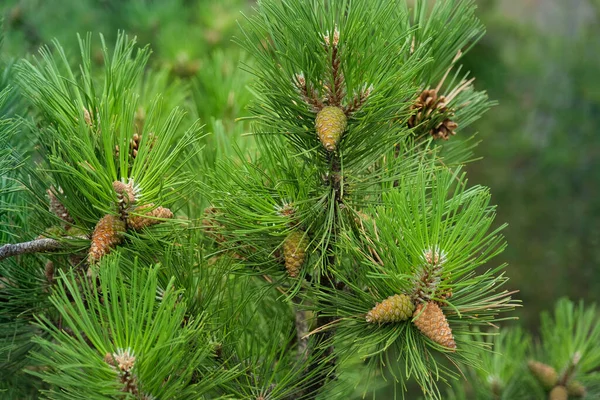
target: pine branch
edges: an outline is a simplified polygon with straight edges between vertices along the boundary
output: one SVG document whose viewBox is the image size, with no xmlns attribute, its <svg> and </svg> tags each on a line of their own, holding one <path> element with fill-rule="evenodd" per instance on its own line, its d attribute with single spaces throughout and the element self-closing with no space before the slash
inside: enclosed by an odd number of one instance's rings
<svg viewBox="0 0 600 400">
<path fill-rule="evenodd" d="M 296 328 L 297 342 L 298 358 L 301 359 L 306 360 L 308 356 L 308 335 L 309 329 L 307 317 L 307 312 L 300 309 L 296 306 L 295 309 L 295 324 Z"/>
<path fill-rule="evenodd" d="M 10 257 L 25 254 L 56 251 L 64 249 L 71 246 L 68 242 L 47 238 L 42 238 L 26 242 L 11 244 L 5 244 L 0 247 L 0 261 Z M 65 239 L 89 239 L 84 236 L 76 236 L 74 237 L 65 237 Z"/>
<path fill-rule="evenodd" d="M 335 379 L 336 357 L 333 356 L 334 348 L 333 344 L 329 344 L 327 348 L 320 357 L 317 357 L 309 367 L 308 372 L 321 368 L 320 372 L 316 374 L 307 388 L 306 392 L 309 398 L 316 398 L 319 392 L 326 382 L 326 377 L 331 376 L 331 379 Z M 331 165 L 329 177 L 329 182 L 333 190 L 334 195 L 332 199 L 336 208 L 342 204 L 342 188 L 341 165 L 339 157 L 336 152 L 330 155 L 331 159 Z M 329 326 L 336 319 L 332 316 L 319 313 L 317 319 L 317 324 L 315 336 L 315 346 L 319 346 L 330 341 L 333 337 L 335 331 L 332 329 L 319 329 Z M 334 215 L 334 220 L 332 224 L 333 228 L 331 234 L 332 240 L 330 240 L 326 248 L 327 260 L 329 266 L 333 267 L 335 264 L 334 246 L 336 235 L 336 228 L 339 223 L 336 212 Z M 317 280 L 317 284 L 329 290 L 336 290 L 335 281 L 331 274 L 325 271 L 323 275 L 318 276 Z M 329 368 L 322 369 L 321 365 L 324 361 Z"/>
</svg>

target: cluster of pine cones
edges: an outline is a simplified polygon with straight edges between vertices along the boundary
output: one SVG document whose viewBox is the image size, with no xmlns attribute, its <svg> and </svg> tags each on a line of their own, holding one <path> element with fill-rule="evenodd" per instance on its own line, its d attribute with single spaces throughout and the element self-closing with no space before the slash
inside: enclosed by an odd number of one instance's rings
<svg viewBox="0 0 600 400">
<path fill-rule="evenodd" d="M 97 262 L 106 254 L 123 241 L 125 232 L 129 229 L 136 231 L 141 230 L 146 227 L 157 224 L 173 217 L 173 213 L 168 208 L 160 207 L 156 207 L 151 203 L 140 206 L 136 206 L 137 198 L 132 181 L 127 184 L 117 181 L 112 184 L 116 194 L 119 215 L 108 214 L 101 218 L 96 225 L 92 236 L 90 249 L 88 255 L 88 261 L 91 265 Z M 130 212 L 134 212 L 138 215 L 130 215 Z"/>
<path fill-rule="evenodd" d="M 412 321 L 422 334 L 453 352 L 457 348 L 451 329 L 444 313 L 438 302 L 432 299 L 438 291 L 438 286 L 441 280 L 439 276 L 445 260 L 445 254 L 437 249 L 424 252 L 424 264 L 421 268 L 414 286 L 412 296 L 405 294 L 395 294 L 375 305 L 366 315 L 366 322 L 379 324 L 386 323 L 397 323 L 407 320 L 412 317 Z M 441 298 L 449 297 L 447 293 L 442 293 Z"/>
</svg>

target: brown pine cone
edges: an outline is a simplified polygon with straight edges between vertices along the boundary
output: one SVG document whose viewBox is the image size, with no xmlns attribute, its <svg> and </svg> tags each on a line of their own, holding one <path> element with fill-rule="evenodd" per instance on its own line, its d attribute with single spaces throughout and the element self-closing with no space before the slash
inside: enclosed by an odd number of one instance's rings
<svg viewBox="0 0 600 400">
<path fill-rule="evenodd" d="M 109 214 L 101 218 L 96 225 L 96 226 L 92 235 L 91 244 L 88 256 L 88 262 L 92 264 L 100 260 L 103 256 L 107 254 L 117 245 L 123 240 L 123 235 L 126 229 L 125 223 L 117 217 Z"/>
<path fill-rule="evenodd" d="M 417 306 L 413 314 L 413 323 L 423 334 L 435 342 L 454 351 L 457 348 L 448 322 L 441 308 L 434 302 L 429 302 L 424 304 L 422 303 Z"/>
<path fill-rule="evenodd" d="M 449 118 L 454 117 L 454 112 L 448 108 L 445 96 L 438 96 L 436 89 L 427 89 L 422 92 L 411 107 L 413 113 L 408 119 L 407 124 L 410 129 L 422 124 L 428 129 L 432 137 L 436 139 L 441 139 L 448 140 L 451 135 L 455 135 L 458 124 Z M 446 117 L 440 122 L 437 122 L 435 126 L 432 126 L 434 120 L 440 121 L 440 116 Z"/>
<path fill-rule="evenodd" d="M 134 215 L 129 217 L 127 221 L 128 227 L 134 230 L 140 230 L 146 227 L 158 224 L 164 222 L 163 220 L 173 218 L 173 214 L 170 209 L 158 206 L 158 207 L 147 212 L 142 215 Z M 142 213 L 146 209 L 150 209 L 155 206 L 151 203 L 143 206 L 138 207 L 135 211 L 137 213 Z"/>
<path fill-rule="evenodd" d="M 52 187 L 46 191 L 49 199 L 49 211 L 51 212 L 60 218 L 65 222 L 73 225 L 74 221 L 66 208 L 54 194 L 54 188 Z M 59 187 L 59 192 L 62 193 L 62 191 Z"/>
</svg>

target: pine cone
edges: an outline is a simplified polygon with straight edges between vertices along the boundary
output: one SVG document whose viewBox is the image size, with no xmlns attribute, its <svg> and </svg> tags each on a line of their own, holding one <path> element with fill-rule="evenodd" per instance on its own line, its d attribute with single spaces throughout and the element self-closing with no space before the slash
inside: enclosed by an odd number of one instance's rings
<svg viewBox="0 0 600 400">
<path fill-rule="evenodd" d="M 132 180 L 130 180 L 128 184 L 126 184 L 120 181 L 114 181 L 112 186 L 117 195 L 117 205 L 120 218 L 124 221 L 127 221 L 131 207 L 135 204 L 136 200 L 136 196 Z"/>
<path fill-rule="evenodd" d="M 448 322 L 441 308 L 435 302 L 429 302 L 424 304 L 422 303 L 417 306 L 413 314 L 413 323 L 423 334 L 435 342 L 452 350 L 456 349 L 456 345 Z"/>
<path fill-rule="evenodd" d="M 391 296 L 379 303 L 366 314 L 366 321 L 370 323 L 391 323 L 400 322 L 408 319 L 412 314 L 415 308 L 415 307 L 410 298 L 404 294 L 397 294 Z"/>
<path fill-rule="evenodd" d="M 102 257 L 110 252 L 112 248 L 119 244 L 123 239 L 123 235 L 126 228 L 125 223 L 117 217 L 109 214 L 101 218 L 96 225 L 96 226 L 92 235 L 91 244 L 88 256 L 88 262 L 92 264 L 100 260 Z"/>
<path fill-rule="evenodd" d="M 283 250 L 286 270 L 287 270 L 290 277 L 297 277 L 302 266 L 305 260 L 306 252 L 308 245 L 308 240 L 304 232 L 298 231 L 293 231 L 285 240 L 283 244 Z"/>
<path fill-rule="evenodd" d="M 556 370 L 552 367 L 548 365 L 534 360 L 529 360 L 528 365 L 529 369 L 539 382 L 545 389 L 551 389 L 557 384 L 558 380 L 558 375 Z"/>
<path fill-rule="evenodd" d="M 204 217 L 202 221 L 202 226 L 207 235 L 208 236 L 214 239 L 217 243 L 221 244 L 225 242 L 226 240 L 225 236 L 221 233 L 224 227 L 223 225 L 216 220 L 216 216 L 217 216 L 219 212 L 217 208 L 213 206 L 210 206 L 204 209 Z"/>
<path fill-rule="evenodd" d="M 48 283 L 52 284 L 54 281 L 55 267 L 53 262 L 52 261 L 48 261 L 45 265 L 44 272 L 44 274 L 48 282 Z"/>
<path fill-rule="evenodd" d="M 563 386 L 555 386 L 550 392 L 549 396 L 549 400 L 568 400 L 568 393 L 567 389 Z"/>
<path fill-rule="evenodd" d="M 567 385 L 567 389 L 568 393 L 569 396 L 580 397 L 584 397 L 586 394 L 586 390 L 582 383 L 578 381 L 569 381 Z"/>
<path fill-rule="evenodd" d="M 329 151 L 335 151 L 343 133 L 347 126 L 347 118 L 342 109 L 332 106 L 326 106 L 318 112 L 315 121 L 316 130 L 320 140 L 324 147 Z"/>
<path fill-rule="evenodd" d="M 135 215 L 128 218 L 127 223 L 128 227 L 134 230 L 140 230 L 146 227 L 158 224 L 164 221 L 162 219 L 168 219 L 173 218 L 173 214 L 170 209 L 160 206 L 146 213 L 142 216 L 138 215 Z M 137 213 L 141 213 L 146 209 L 150 209 L 155 206 L 151 203 L 143 206 L 138 207 L 136 210 Z"/>
<path fill-rule="evenodd" d="M 65 222 L 69 224 L 75 223 L 66 208 L 54 194 L 53 192 L 53 188 L 47 189 L 47 193 L 49 200 L 49 211 L 51 212 L 60 218 Z M 62 194 L 62 190 L 57 190 Z"/>
<path fill-rule="evenodd" d="M 124 200 L 129 202 L 129 204 L 133 204 L 136 200 L 135 194 L 132 180 L 130 183 L 126 184 L 120 181 L 114 181 L 112 186 L 115 191 L 118 195 L 123 196 Z"/>
<path fill-rule="evenodd" d="M 132 157 L 134 159 L 136 158 L 141 140 L 141 134 L 135 133 L 130 141 L 130 145 Z"/>
<path fill-rule="evenodd" d="M 445 96 L 438 96 L 436 89 L 429 89 L 423 91 L 419 96 L 416 101 L 411 107 L 413 113 L 408 120 L 407 124 L 409 128 L 413 128 L 423 123 L 430 133 L 434 138 L 448 140 L 451 135 L 455 135 L 455 130 L 459 126 L 449 118 L 454 116 L 454 112 L 448 108 Z M 431 126 L 434 120 L 439 121 L 441 117 L 445 117 L 441 122 L 437 122 L 435 126 Z"/>
</svg>

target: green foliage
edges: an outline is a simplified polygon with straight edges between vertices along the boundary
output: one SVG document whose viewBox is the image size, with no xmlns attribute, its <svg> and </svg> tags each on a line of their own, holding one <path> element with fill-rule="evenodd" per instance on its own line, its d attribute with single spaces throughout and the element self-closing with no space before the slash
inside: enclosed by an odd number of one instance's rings
<svg viewBox="0 0 600 400">
<path fill-rule="evenodd" d="M 170 205 L 183 195 L 182 188 L 190 183 L 177 171 L 194 153 L 199 127 L 195 124 L 183 134 L 178 130 L 184 116 L 177 108 L 169 114 L 162 113 L 160 100 L 151 101 L 142 129 L 136 128 L 135 117 L 139 95 L 136 89 L 149 54 L 147 48 L 134 53 L 134 42 L 123 35 L 119 38 L 113 54 L 103 45 L 105 64 L 104 79 L 97 83 L 91 68 L 91 47 L 90 38 L 81 41 L 82 62 L 81 76 L 77 79 L 61 47 L 56 43 L 56 57 L 47 48 L 41 51 L 41 59 L 34 64 L 25 61 L 19 68 L 19 82 L 24 93 L 40 111 L 48 125 L 40 134 L 55 187 L 62 188 L 61 200 L 76 222 L 84 224 L 97 221 L 99 216 L 113 211 L 108 205 L 114 197 L 113 181 L 133 181 L 142 204 L 153 203 Z M 136 157 L 132 156 L 132 140 L 134 133 L 142 136 Z"/>
<path fill-rule="evenodd" d="M 37 339 L 40 349 L 33 354 L 33 359 L 48 368 L 35 374 L 59 389 L 52 389 L 47 393 L 50 398 L 71 398 L 75 395 L 87 398 L 112 398 L 126 391 L 142 398 L 187 398 L 199 396 L 231 378 L 235 371 L 221 371 L 213 365 L 210 358 L 214 348 L 201 313 L 185 320 L 186 304 L 181 299 L 181 292 L 174 287 L 174 278 L 164 288 L 158 285 L 158 267 L 144 269 L 134 262 L 130 276 L 124 277 L 120 271 L 119 256 L 103 259 L 98 278 L 101 284 L 96 288 L 81 284 L 83 277 L 61 274 L 61 280 L 50 300 L 60 313 L 62 326 L 56 327 L 51 319 L 40 317 L 39 327 L 50 333 L 53 340 Z M 200 369 L 204 378 L 200 382 L 192 383 L 193 373 Z"/>
<path fill-rule="evenodd" d="M 0 86 L 0 358 L 2 396 L 13 398 L 153 398 L 304 399 L 373 397 L 398 398 L 415 389 L 429 399 L 442 399 L 446 383 L 454 386 L 448 398 L 541 398 L 548 392 L 526 368 L 533 358 L 560 372 L 561 386 L 581 382 L 589 397 L 598 395 L 598 355 L 593 344 L 600 338 L 594 309 L 561 300 L 553 317 L 544 314 L 539 345 L 521 330 L 488 330 L 513 316 L 507 313 L 520 304 L 506 288 L 505 264 L 494 260 L 506 246 L 488 188 L 468 182 L 463 164 L 473 160 L 476 141 L 469 128 L 492 104 L 460 64 L 484 33 L 472 0 L 428 1 L 377 0 L 307 1 L 261 0 L 240 25 L 236 40 L 245 51 L 223 46 L 237 27 L 231 9 L 247 10 L 248 5 L 237 0 L 217 3 L 201 0 L 164 2 L 129 0 L 123 2 L 87 0 L 66 5 L 81 32 L 89 31 L 86 20 L 105 34 L 96 48 L 91 35 L 68 36 L 40 16 L 49 6 L 28 1 L 7 4 L 9 51 L 45 44 L 55 30 L 59 39 L 4 72 Z M 462 371 L 472 386 L 456 385 Z"/>
<path fill-rule="evenodd" d="M 454 386 L 447 398 L 464 399 L 521 399 L 546 398 L 554 385 L 562 385 L 569 389 L 569 398 L 577 398 L 592 399 L 597 397 L 599 380 L 597 369 L 599 365 L 597 343 L 600 327 L 597 311 L 594 304 L 586 306 L 581 302 L 577 304 L 563 297 L 555 305 L 553 314 L 546 310 L 541 316 L 541 326 L 539 338 L 532 339 L 530 334 L 525 332 L 519 327 L 503 328 L 499 335 L 491 336 L 487 333 L 475 332 L 473 336 L 487 336 L 488 349 L 480 351 L 477 355 L 482 361 L 482 369 L 468 368 L 468 381 Z M 542 363 L 553 372 L 553 383 L 548 387 L 537 377 L 531 365 L 533 362 Z M 583 391 L 573 390 L 579 384 Z"/>
</svg>

